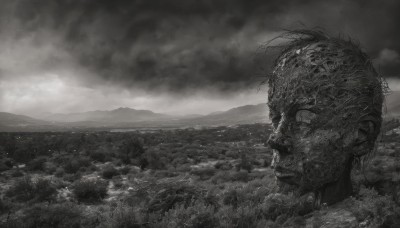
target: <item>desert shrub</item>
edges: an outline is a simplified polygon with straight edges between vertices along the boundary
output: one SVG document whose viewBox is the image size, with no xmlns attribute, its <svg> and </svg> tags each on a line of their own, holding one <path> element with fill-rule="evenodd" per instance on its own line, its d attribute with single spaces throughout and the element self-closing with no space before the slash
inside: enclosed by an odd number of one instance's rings
<svg viewBox="0 0 400 228">
<path fill-rule="evenodd" d="M 53 174 L 55 171 L 56 173 L 57 167 L 53 162 L 45 162 L 44 165 L 44 171 L 48 174 Z"/>
<path fill-rule="evenodd" d="M 264 214 L 267 219 L 273 220 L 277 219 L 278 216 L 285 215 L 286 217 L 290 217 L 293 215 L 294 211 L 294 206 L 297 201 L 294 197 L 290 195 L 281 194 L 275 193 L 277 194 L 271 194 L 266 197 L 263 203 L 263 210 Z"/>
<path fill-rule="evenodd" d="M 50 180 L 44 179 L 37 179 L 34 183 L 29 176 L 27 176 L 17 180 L 11 188 L 6 191 L 6 196 L 10 197 L 14 197 L 17 201 L 27 201 L 31 200 L 37 202 L 46 201 L 52 200 L 56 192 L 56 188 L 52 184 Z"/>
<path fill-rule="evenodd" d="M 149 164 L 148 160 L 143 156 L 142 155 L 139 159 L 139 165 L 141 170 L 143 170 L 147 168 Z"/>
<path fill-rule="evenodd" d="M 143 164 L 144 169 L 145 167 L 156 170 L 161 170 L 166 169 L 166 163 L 161 154 L 159 151 L 155 152 L 156 151 L 149 151 L 145 153 L 140 161 L 141 165 L 141 169 Z"/>
<path fill-rule="evenodd" d="M 122 175 L 124 175 L 128 174 L 131 169 L 129 166 L 125 166 L 123 167 L 119 170 Z"/>
<path fill-rule="evenodd" d="M 73 182 L 81 178 L 82 177 L 82 173 L 78 171 L 79 172 L 69 174 L 67 173 L 63 175 L 63 180 L 71 182 Z"/>
<path fill-rule="evenodd" d="M 7 201 L 0 198 L 0 215 L 9 211 L 11 207 L 11 203 Z"/>
<path fill-rule="evenodd" d="M 263 159 L 262 167 L 269 167 L 271 165 L 272 159 L 268 158 L 269 159 Z"/>
<path fill-rule="evenodd" d="M 73 192 L 78 200 L 78 201 L 83 202 L 94 202 L 99 201 L 106 197 L 107 193 L 108 185 L 108 181 L 103 180 L 99 179 L 82 179 L 77 181 L 76 181 L 73 186 Z"/>
<path fill-rule="evenodd" d="M 156 171 L 154 174 L 154 176 L 158 178 L 162 178 L 175 177 L 179 175 L 179 173 L 174 172 L 166 170 L 158 170 L 160 171 Z"/>
<path fill-rule="evenodd" d="M 191 169 L 190 164 L 184 164 L 176 168 L 176 171 L 181 172 L 187 172 L 191 171 Z"/>
<path fill-rule="evenodd" d="M 54 175 L 57 177 L 62 177 L 65 173 L 64 169 L 62 167 L 58 167 L 60 168 L 57 168 Z"/>
<path fill-rule="evenodd" d="M 92 164 L 88 167 L 89 170 L 93 172 L 98 170 L 98 167 L 96 165 Z"/>
<path fill-rule="evenodd" d="M 48 200 L 46 201 L 52 200 L 57 191 L 53 184 L 52 184 L 50 180 L 46 179 L 39 179 L 35 182 L 34 186 L 35 190 L 35 196 L 36 200 L 41 201 L 43 201 Z"/>
<path fill-rule="evenodd" d="M 22 201 L 26 201 L 32 199 L 34 195 L 34 185 L 30 178 L 31 177 L 26 176 L 17 180 L 16 181 L 6 192 L 6 196 L 11 197 L 15 197 L 17 200 Z"/>
<path fill-rule="evenodd" d="M 0 172 L 6 171 L 10 169 L 12 169 L 4 163 L 5 162 L 0 161 Z"/>
<path fill-rule="evenodd" d="M 230 173 L 227 171 L 223 171 L 219 172 L 212 177 L 211 181 L 213 184 L 217 184 L 226 182 L 230 181 Z"/>
<path fill-rule="evenodd" d="M 395 211 L 394 213 L 389 215 L 385 217 L 383 222 L 381 226 L 379 227 L 386 228 L 393 228 L 400 227 L 400 211 Z"/>
<path fill-rule="evenodd" d="M 114 185 L 116 188 L 120 188 L 124 186 L 124 184 L 122 180 L 119 176 L 115 176 L 112 180 L 113 180 Z"/>
<path fill-rule="evenodd" d="M 119 175 L 119 173 L 117 169 L 115 169 L 115 167 L 111 165 L 106 165 L 103 169 L 102 173 L 102 177 L 106 179 L 110 179 L 114 176 Z"/>
<path fill-rule="evenodd" d="M 82 212 L 80 208 L 76 205 L 71 203 L 67 203 L 63 204 L 53 204 L 47 205 L 41 204 L 37 204 L 25 210 L 22 217 L 10 218 L 12 219 L 2 224 L 0 222 L 0 227 L 13 227 L 42 228 L 77 228 L 81 227 L 82 216 Z"/>
<path fill-rule="evenodd" d="M 177 205 L 189 206 L 193 202 L 197 200 L 201 200 L 210 205 L 217 205 L 217 201 L 215 197 L 211 194 L 207 194 L 207 190 L 199 186 L 189 184 L 185 181 L 168 181 L 170 182 L 157 183 L 149 185 L 142 189 L 139 189 L 138 193 L 142 192 L 142 195 L 145 191 L 148 194 L 149 202 L 147 206 L 147 212 L 154 212 L 163 213 L 171 209 Z"/>
<path fill-rule="evenodd" d="M 139 157 L 144 153 L 145 153 L 145 151 L 143 147 L 143 144 L 140 139 L 136 138 L 129 138 L 125 140 L 124 140 L 122 144 L 119 149 L 119 156 L 122 161 L 126 164 L 130 164 L 131 160 Z"/>
<path fill-rule="evenodd" d="M 223 162 L 220 161 L 218 162 L 214 165 L 214 168 L 222 170 L 229 170 L 233 168 L 232 164 L 231 163 L 227 161 L 223 161 Z"/>
<path fill-rule="evenodd" d="M 202 168 L 200 169 L 196 169 L 191 171 L 190 173 L 193 175 L 199 176 L 201 180 L 207 180 L 214 176 L 215 172 L 216 174 L 216 169 L 212 168 Z"/>
<path fill-rule="evenodd" d="M 15 162 L 14 163 L 13 159 L 5 157 L 3 158 L 1 158 L 1 162 L 0 163 L 2 163 L 6 165 L 7 167 L 12 168 L 14 166 Z"/>
<path fill-rule="evenodd" d="M 245 170 L 250 173 L 253 168 L 253 166 L 251 162 L 248 158 L 246 154 L 243 153 L 242 152 L 240 161 L 236 166 L 237 171 L 241 170 Z"/>
<path fill-rule="evenodd" d="M 200 228 L 208 227 L 211 228 L 216 227 L 220 227 L 219 218 L 215 215 L 216 209 L 214 206 L 206 204 L 202 201 L 194 201 L 190 206 L 186 206 L 182 204 L 178 204 L 172 209 L 165 213 L 161 219 L 156 225 L 156 227 L 177 227 Z"/>
<path fill-rule="evenodd" d="M 86 167 L 90 166 L 90 159 L 86 157 L 74 157 L 76 158 L 72 158 L 66 161 L 66 163 L 63 167 L 66 173 L 75 173 L 82 167 Z"/>
<path fill-rule="evenodd" d="M 43 171 L 45 167 L 45 162 L 47 161 L 47 157 L 41 156 L 39 157 L 38 157 L 29 162 L 28 161 L 27 167 L 29 170 L 34 171 Z"/>
<path fill-rule="evenodd" d="M 108 227 L 117 228 L 137 228 L 146 227 L 145 225 L 147 222 L 147 216 L 135 208 L 123 203 L 119 203 L 114 207 L 110 207 L 109 211 L 102 214 L 102 220 L 100 223 L 99 228 L 110 228 Z"/>
<path fill-rule="evenodd" d="M 247 182 L 254 178 L 253 177 L 249 175 L 250 174 L 246 171 L 243 170 L 239 171 L 230 171 L 232 172 L 225 171 L 217 173 L 212 179 L 212 183 L 216 184 L 218 183 L 233 182 L 237 181 L 238 182 Z"/>
<path fill-rule="evenodd" d="M 239 208 L 228 207 L 226 206 L 217 211 L 216 215 L 219 219 L 221 224 L 224 224 L 224 227 L 237 228 L 257 227 L 258 222 L 262 217 L 262 213 L 260 209 L 255 205 L 241 205 L 237 207 Z M 269 227 L 271 226 L 267 226 L 265 227 Z"/>
<path fill-rule="evenodd" d="M 24 175 L 24 174 L 21 170 L 17 169 L 16 169 L 12 171 L 11 174 L 12 177 L 20 177 Z"/>
<path fill-rule="evenodd" d="M 248 182 L 249 180 L 249 175 L 247 171 L 242 170 L 237 172 L 231 173 L 230 179 L 232 180 L 230 181 L 233 181 Z"/>
<path fill-rule="evenodd" d="M 107 153 L 105 151 L 101 150 L 95 150 L 97 151 L 92 151 L 90 154 L 90 158 L 94 160 L 95 161 L 101 162 L 105 162 L 105 161 L 109 160 L 108 157 Z"/>
<path fill-rule="evenodd" d="M 395 222 L 397 221 L 390 218 L 388 216 L 392 217 L 394 215 L 398 214 L 398 211 L 400 211 L 400 207 L 393 202 L 389 196 L 382 196 L 377 193 L 374 189 L 369 189 L 363 186 L 362 185 L 357 199 L 353 198 L 349 201 L 347 205 L 349 209 L 356 217 L 358 221 L 363 221 L 367 219 L 370 221 L 372 227 L 377 227 L 382 225 L 386 220 L 389 221 Z"/>
<path fill-rule="evenodd" d="M 224 205 L 231 205 L 235 208 L 237 207 L 239 203 L 240 203 L 244 200 L 244 196 L 242 192 L 237 190 L 238 189 L 229 189 L 229 190 L 224 193 L 223 192 L 222 201 Z"/>
<path fill-rule="evenodd" d="M 227 156 L 225 157 L 234 158 L 232 159 L 237 159 L 239 157 L 239 153 L 235 151 L 227 151 L 225 155 Z"/>
</svg>

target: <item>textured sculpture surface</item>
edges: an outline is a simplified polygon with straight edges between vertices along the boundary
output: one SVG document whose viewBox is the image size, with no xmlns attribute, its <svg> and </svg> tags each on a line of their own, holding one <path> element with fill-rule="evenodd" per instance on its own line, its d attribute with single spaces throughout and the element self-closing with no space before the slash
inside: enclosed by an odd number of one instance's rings
<svg viewBox="0 0 400 228">
<path fill-rule="evenodd" d="M 273 71 L 268 80 L 269 89 L 268 96 L 268 104 L 274 131 L 269 138 L 268 142 L 274 153 L 273 165 L 278 184 L 282 192 L 293 191 L 300 195 L 310 192 L 314 192 L 321 203 L 333 204 L 351 195 L 352 191 L 350 173 L 353 159 L 364 155 L 372 151 L 381 126 L 382 118 L 382 107 L 384 88 L 384 82 L 374 68 L 367 55 L 361 51 L 359 47 L 351 41 L 338 38 L 332 38 L 320 32 L 312 31 L 296 31 L 285 34 L 292 40 L 281 46 L 282 50 L 280 56 L 276 59 Z"/>
</svg>

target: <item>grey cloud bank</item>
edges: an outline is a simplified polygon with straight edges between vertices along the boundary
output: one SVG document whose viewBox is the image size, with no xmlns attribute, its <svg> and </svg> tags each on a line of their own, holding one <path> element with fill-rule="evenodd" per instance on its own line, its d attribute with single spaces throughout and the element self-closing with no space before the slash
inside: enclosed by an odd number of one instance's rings
<svg viewBox="0 0 400 228">
<path fill-rule="evenodd" d="M 400 75 L 399 59 L 400 47 L 399 17 L 400 3 L 394 0 L 378 1 L 271 1 L 249 1 L 239 0 L 227 1 L 195 0 L 154 1 L 56 0 L 4 0 L 0 8 L 0 110 L 25 114 L 45 112 L 72 112 L 84 110 L 107 109 L 124 106 L 176 113 L 204 113 L 248 103 L 255 104 L 266 99 L 265 91 L 257 92 L 265 69 L 270 63 L 269 56 L 260 51 L 260 46 L 283 30 L 297 28 L 303 24 L 308 27 L 321 26 L 333 35 L 344 34 L 357 39 L 368 54 L 375 59 L 375 63 L 382 73 L 391 78 L 395 89 Z"/>
</svg>

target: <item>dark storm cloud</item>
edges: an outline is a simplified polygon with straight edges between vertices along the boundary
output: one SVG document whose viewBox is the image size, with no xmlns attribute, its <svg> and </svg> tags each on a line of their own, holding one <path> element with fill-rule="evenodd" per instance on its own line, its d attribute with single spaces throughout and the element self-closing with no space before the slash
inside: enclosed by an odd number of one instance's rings
<svg viewBox="0 0 400 228">
<path fill-rule="evenodd" d="M 173 1 L 129 0 L 20 0 L 2 2 L 0 21 L 2 27 L 11 27 L 16 40 L 29 36 L 33 38 L 34 45 L 43 45 L 57 37 L 61 39 L 55 46 L 68 53 L 68 59 L 64 56 L 55 56 L 40 63 L 42 67 L 49 68 L 56 67 L 68 62 L 87 70 L 103 81 L 129 88 L 140 88 L 151 91 L 166 91 L 177 93 L 205 89 L 211 87 L 220 91 L 235 91 L 248 88 L 261 80 L 257 77 L 264 62 L 258 58 L 265 56 L 255 54 L 257 49 L 262 41 L 272 37 L 267 34 L 275 34 L 285 28 L 295 28 L 302 24 L 308 27 L 323 26 L 329 33 L 336 34 L 340 33 L 347 34 L 359 40 L 361 44 L 372 57 L 377 58 L 382 73 L 392 76 L 400 76 L 400 69 L 396 58 L 387 58 L 387 49 L 392 57 L 400 52 L 400 37 L 398 13 L 400 9 L 398 1 L 394 0 L 382 1 L 292 1 L 201 0 L 177 0 Z"/>
</svg>

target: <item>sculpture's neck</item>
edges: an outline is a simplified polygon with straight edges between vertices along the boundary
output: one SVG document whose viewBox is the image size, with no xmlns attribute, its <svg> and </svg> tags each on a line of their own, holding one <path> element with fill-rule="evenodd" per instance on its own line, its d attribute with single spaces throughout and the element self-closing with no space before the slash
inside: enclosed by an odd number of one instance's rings
<svg viewBox="0 0 400 228">
<path fill-rule="evenodd" d="M 342 175 L 338 181 L 325 185 L 325 186 L 318 190 L 317 194 L 319 195 L 320 199 L 320 204 L 325 204 L 330 205 L 340 201 L 352 195 L 353 193 L 352 185 L 350 176 L 351 172 L 352 163 L 352 159 L 349 159 L 349 160 L 344 171 L 343 171 Z"/>
</svg>

